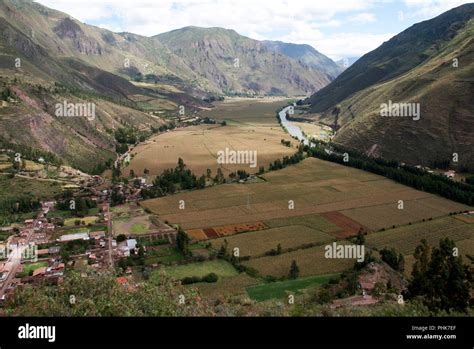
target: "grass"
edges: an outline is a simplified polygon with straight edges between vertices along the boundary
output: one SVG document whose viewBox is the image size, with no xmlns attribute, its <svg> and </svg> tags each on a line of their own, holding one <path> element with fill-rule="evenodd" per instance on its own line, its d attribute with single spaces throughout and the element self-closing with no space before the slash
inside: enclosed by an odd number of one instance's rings
<svg viewBox="0 0 474 349">
<path fill-rule="evenodd" d="M 139 216 L 124 216 L 117 218 L 113 218 L 113 230 L 117 235 L 122 234 L 128 235 L 129 234 L 133 234 L 137 235 L 144 234 L 148 233 L 153 227 L 152 223 L 150 221 L 150 215 L 141 215 Z"/>
<path fill-rule="evenodd" d="M 258 301 L 264 301 L 269 299 L 286 297 L 288 293 L 300 293 L 302 290 L 328 283 L 332 279 L 338 277 L 339 274 L 328 274 L 318 276 L 302 278 L 291 280 L 267 283 L 254 286 L 247 287 L 246 290 L 251 299 Z"/>
<path fill-rule="evenodd" d="M 165 247 L 158 250 L 154 250 L 147 253 L 147 256 L 145 262 L 146 265 L 150 265 L 160 263 L 170 263 L 179 261 L 184 259 L 184 257 L 178 249 L 174 247 Z"/>
<path fill-rule="evenodd" d="M 30 272 L 34 272 L 37 269 L 48 266 L 48 263 L 46 262 L 36 262 L 38 263 L 24 264 L 23 267 L 23 273 L 27 275 L 31 274 L 30 273 Z"/>
<path fill-rule="evenodd" d="M 258 284 L 258 279 L 253 278 L 245 273 L 241 273 L 237 275 L 221 278 L 215 283 L 197 283 L 188 286 L 199 290 L 200 294 L 207 298 L 215 298 L 222 297 L 223 295 L 227 296 L 234 295 L 246 295 L 246 287 L 253 285 Z"/>
<path fill-rule="evenodd" d="M 136 234 L 143 234 L 149 231 L 148 230 L 148 229 L 144 224 L 140 223 L 135 223 L 137 224 L 133 224 L 130 230 L 131 233 Z"/>
<path fill-rule="evenodd" d="M 237 275 L 238 273 L 233 266 L 229 263 L 225 261 L 221 260 L 215 260 L 211 261 L 201 262 L 177 266 L 167 267 L 158 270 L 163 271 L 177 279 L 183 279 L 184 277 L 188 277 L 195 276 L 202 277 L 210 273 L 214 273 L 221 277 L 228 277 Z"/>
<path fill-rule="evenodd" d="M 75 222 L 78 220 L 82 223 L 83 221 L 86 225 L 88 224 L 92 224 L 96 222 L 98 218 L 97 216 L 88 216 L 86 217 L 81 218 L 77 217 L 69 218 L 64 220 L 64 226 L 75 226 Z"/>
<path fill-rule="evenodd" d="M 46 198 L 50 198 L 62 192 L 61 185 L 55 182 L 40 181 L 33 179 L 27 179 L 18 177 L 10 178 L 4 175 L 0 175 L 0 198 L 5 199 L 15 198 L 22 196 L 41 199 Z"/>
</svg>

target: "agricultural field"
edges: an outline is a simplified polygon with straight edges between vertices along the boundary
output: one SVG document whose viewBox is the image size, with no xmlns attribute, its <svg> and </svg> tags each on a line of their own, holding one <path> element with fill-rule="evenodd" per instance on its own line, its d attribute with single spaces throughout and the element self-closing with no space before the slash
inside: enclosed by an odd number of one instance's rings
<svg viewBox="0 0 474 349">
<path fill-rule="evenodd" d="M 113 219 L 113 230 L 115 235 L 140 235 L 161 232 L 166 233 L 175 231 L 173 229 L 165 225 L 155 216 L 148 214 L 139 206 L 135 204 L 125 204 L 111 208 Z"/>
<path fill-rule="evenodd" d="M 238 273 L 233 266 L 229 263 L 223 260 L 214 260 L 212 261 L 200 262 L 183 265 L 167 267 L 161 268 L 156 270 L 155 273 L 164 272 L 177 279 L 182 279 L 186 277 L 190 277 L 195 276 L 202 277 L 210 273 L 218 274 L 219 278 L 235 276 L 239 274 Z"/>
<path fill-rule="evenodd" d="M 98 216 L 87 216 L 82 218 L 78 217 L 68 218 L 64 220 L 64 226 L 75 226 L 77 221 L 82 222 L 80 223 L 84 225 L 93 224 L 98 220 Z"/>
<path fill-rule="evenodd" d="M 318 275 L 340 272 L 352 267 L 356 260 L 354 259 L 331 259 L 325 258 L 325 253 L 324 246 L 318 246 L 314 247 L 301 249 L 275 256 L 270 256 L 251 259 L 242 263 L 246 266 L 256 269 L 260 275 L 264 276 L 283 277 L 288 276 L 292 261 L 295 260 L 300 270 L 300 277 L 304 277 Z"/>
<path fill-rule="evenodd" d="M 432 246 L 437 246 L 441 238 L 448 237 L 457 243 L 462 253 L 464 243 L 474 239 L 474 223 L 466 223 L 454 216 L 450 216 L 433 220 L 392 229 L 386 231 L 369 234 L 366 238 L 366 243 L 368 247 L 376 248 L 380 250 L 385 247 L 394 248 L 405 255 L 412 255 L 417 245 L 419 245 L 421 240 L 424 239 Z M 469 249 L 471 255 L 474 249 Z"/>
<path fill-rule="evenodd" d="M 276 112 L 293 100 L 283 97 L 266 97 L 262 98 L 227 98 L 223 101 L 214 103 L 216 107 L 208 110 L 203 111 L 199 114 L 203 117 L 208 117 L 220 121 L 225 121 L 231 125 L 253 125 L 257 124 L 262 125 L 274 124 L 278 125 L 276 121 Z"/>
<path fill-rule="evenodd" d="M 238 170 L 244 170 L 250 173 L 257 173 L 260 166 L 268 167 L 269 163 L 285 156 L 294 154 L 297 149 L 287 147 L 281 144 L 281 139 L 291 139 L 276 122 L 276 111 L 279 106 L 285 105 L 284 101 L 269 103 L 255 99 L 246 103 L 238 102 L 239 108 L 234 108 L 234 104 L 224 103 L 217 106 L 213 111 L 205 112 L 203 116 L 207 116 L 222 120 L 241 120 L 237 122 L 229 122 L 227 126 L 215 125 L 199 125 L 176 129 L 156 136 L 136 146 L 132 152 L 132 159 L 130 164 L 123 170 L 127 175 L 127 171 L 133 170 L 136 174 L 141 175 L 146 167 L 152 176 L 160 174 L 166 169 L 175 167 L 179 157 L 183 159 L 188 168 L 198 175 L 206 174 L 208 167 L 215 177 L 219 166 L 225 175 Z M 238 151 L 257 151 L 257 162 L 256 167 L 251 167 L 247 164 L 230 164 L 218 165 L 217 160 L 218 152 L 226 149 Z"/>
<path fill-rule="evenodd" d="M 297 164 L 278 171 L 264 173 L 262 182 L 249 184 L 227 184 L 146 201 L 141 204 L 163 219 L 182 226 L 193 240 L 210 242 L 214 250 L 218 249 L 226 239 L 229 251 L 238 246 L 240 255 L 252 257 L 242 263 L 246 266 L 253 268 L 262 276 L 284 277 L 288 275 L 292 261 L 296 260 L 302 278 L 340 272 L 352 267 L 356 261 L 351 259 L 328 259 L 324 257 L 324 244 L 341 239 L 340 243 L 347 243 L 346 239 L 361 231 L 368 232 L 367 247 L 377 247 L 393 245 L 408 255 L 423 237 L 436 242 L 440 237 L 449 236 L 458 241 L 470 241 L 473 224 L 469 225 L 467 216 L 447 216 L 453 212 L 467 211 L 473 208 L 404 186 L 380 176 L 314 158 L 309 158 Z M 279 243 L 283 253 L 276 255 L 265 255 L 272 250 L 276 250 Z M 185 200 L 185 210 L 179 210 L 179 200 Z M 398 200 L 404 200 L 404 210 L 398 210 Z M 446 226 L 443 230 L 441 222 Z"/>
<path fill-rule="evenodd" d="M 295 248 L 307 244 L 321 244 L 333 240 L 333 237 L 321 231 L 300 225 L 291 225 L 283 227 L 267 229 L 267 230 L 244 233 L 217 239 L 211 240 L 212 247 L 217 250 L 224 244 L 224 239 L 228 244 L 228 248 L 231 252 L 235 248 L 239 249 L 240 256 L 252 256 L 250 257 L 260 256 L 271 250 L 276 249 L 279 243 L 283 251 L 290 248 Z"/>
<path fill-rule="evenodd" d="M 50 198 L 62 192 L 61 185 L 56 182 L 30 179 L 19 177 L 9 178 L 5 175 L 0 175 L 0 195 L 1 199 L 16 198 L 21 196 L 37 198 Z"/>
<path fill-rule="evenodd" d="M 289 294 L 297 294 L 305 290 L 319 286 L 327 283 L 332 279 L 337 279 L 339 274 L 329 274 L 323 275 L 282 281 L 266 283 L 248 287 L 247 286 L 246 291 L 250 298 L 257 301 L 263 301 L 274 298 L 281 298 L 285 297 Z"/>
<path fill-rule="evenodd" d="M 197 288 L 203 296 L 211 298 L 215 298 L 224 296 L 235 295 L 240 295 L 246 293 L 246 287 L 258 284 L 260 281 L 250 276 L 245 273 L 241 273 L 237 275 L 221 278 L 215 283 L 197 283 L 188 286 L 190 287 Z"/>
<path fill-rule="evenodd" d="M 247 223 L 262 222 L 270 227 L 300 224 L 304 223 L 308 227 L 331 233 L 335 236 L 348 229 L 349 223 L 357 223 L 367 231 L 372 231 L 448 215 L 449 213 L 470 210 L 468 206 L 447 200 L 429 193 L 419 191 L 367 172 L 314 158 L 308 158 L 300 163 L 278 171 L 264 173 L 265 182 L 246 184 L 227 184 L 145 201 L 141 203 L 162 219 L 182 226 L 185 230 L 213 228 L 226 225 Z M 403 200 L 405 209 L 397 210 L 398 200 Z M 185 201 L 185 210 L 179 210 L 180 199 Z M 294 205 L 294 209 L 290 209 L 290 200 Z"/>
</svg>

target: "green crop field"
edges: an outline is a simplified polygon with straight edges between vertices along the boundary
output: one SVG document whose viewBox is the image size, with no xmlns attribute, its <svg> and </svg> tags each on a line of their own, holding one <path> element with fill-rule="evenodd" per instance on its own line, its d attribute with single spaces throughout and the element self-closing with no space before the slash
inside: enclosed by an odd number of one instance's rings
<svg viewBox="0 0 474 349">
<path fill-rule="evenodd" d="M 299 293 L 305 289 L 316 287 L 320 285 L 328 283 L 332 279 L 337 278 L 339 274 L 328 274 L 318 276 L 295 279 L 296 280 L 290 280 L 268 283 L 247 287 L 246 290 L 251 299 L 258 301 L 263 301 L 274 298 L 282 298 L 286 296 L 290 293 L 292 294 Z"/>
<path fill-rule="evenodd" d="M 158 269 L 154 272 L 163 272 L 163 271 L 177 279 L 181 279 L 185 277 L 189 277 L 194 276 L 202 277 L 210 273 L 214 273 L 221 277 L 225 277 L 234 276 L 238 274 L 234 267 L 229 263 L 225 261 L 221 260 L 213 260 L 215 261 L 210 261 L 193 263 L 184 265 L 175 266 Z"/>
</svg>

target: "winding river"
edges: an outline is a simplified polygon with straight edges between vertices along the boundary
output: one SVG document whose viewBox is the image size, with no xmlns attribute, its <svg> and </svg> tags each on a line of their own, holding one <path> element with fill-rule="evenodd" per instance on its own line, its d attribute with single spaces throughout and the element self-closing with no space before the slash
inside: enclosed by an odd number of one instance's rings
<svg viewBox="0 0 474 349">
<path fill-rule="evenodd" d="M 287 120 L 286 115 L 287 111 L 295 107 L 291 106 L 288 106 L 284 108 L 279 112 L 279 117 L 281 121 L 282 126 L 286 129 L 291 136 L 295 137 L 306 145 L 309 145 L 309 141 L 307 137 L 303 134 L 302 130 L 297 126 L 296 126 L 289 121 Z"/>
</svg>

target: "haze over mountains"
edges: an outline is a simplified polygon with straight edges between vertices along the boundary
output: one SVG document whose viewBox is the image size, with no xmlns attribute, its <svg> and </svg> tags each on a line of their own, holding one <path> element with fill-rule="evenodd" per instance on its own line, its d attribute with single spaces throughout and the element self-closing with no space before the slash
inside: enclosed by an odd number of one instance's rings
<svg viewBox="0 0 474 349">
<path fill-rule="evenodd" d="M 312 111 L 321 114 L 321 119 L 340 128 L 335 138 L 336 142 L 369 154 L 428 166 L 438 163 L 449 163 L 473 170 L 474 158 L 474 101 L 473 61 L 474 57 L 474 4 L 467 4 L 451 10 L 435 18 L 414 25 L 358 60 L 327 86 L 310 97 Z M 420 120 L 416 121 L 409 117 L 380 117 L 380 106 L 389 101 L 419 103 L 421 110 Z M 459 163 L 452 163 L 453 153 L 459 154 Z"/>
</svg>

